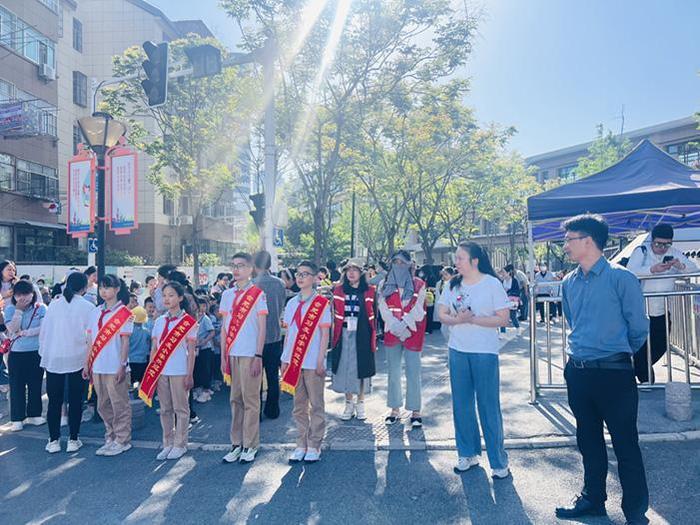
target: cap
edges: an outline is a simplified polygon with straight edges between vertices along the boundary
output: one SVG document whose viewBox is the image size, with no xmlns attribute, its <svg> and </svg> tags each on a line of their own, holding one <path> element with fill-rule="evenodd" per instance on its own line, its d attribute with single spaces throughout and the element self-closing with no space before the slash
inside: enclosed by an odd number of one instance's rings
<svg viewBox="0 0 700 525">
<path fill-rule="evenodd" d="M 364 267 L 364 262 L 362 258 L 349 258 L 343 267 L 343 271 L 345 271 L 351 267 L 355 267 L 361 271 L 363 271 Z"/>
<path fill-rule="evenodd" d="M 136 306 L 132 311 L 134 318 L 134 322 L 139 324 L 143 324 L 148 320 L 148 316 L 146 310 L 140 306 Z"/>
</svg>

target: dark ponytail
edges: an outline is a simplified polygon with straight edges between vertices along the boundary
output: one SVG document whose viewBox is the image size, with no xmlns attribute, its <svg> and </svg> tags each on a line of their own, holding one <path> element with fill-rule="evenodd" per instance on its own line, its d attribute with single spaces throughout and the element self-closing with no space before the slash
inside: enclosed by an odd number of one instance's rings
<svg viewBox="0 0 700 525">
<path fill-rule="evenodd" d="M 99 282 L 99 286 L 107 288 L 114 288 L 118 289 L 117 296 L 117 300 L 121 302 L 125 307 L 129 304 L 130 298 L 130 292 L 124 280 L 113 274 L 105 274 Z"/>
<path fill-rule="evenodd" d="M 496 274 L 492 266 L 487 253 L 479 244 L 472 242 L 460 242 L 458 248 L 468 253 L 470 260 L 474 259 L 478 259 L 478 271 L 483 274 L 492 276 L 497 278 Z M 450 290 L 451 290 L 460 286 L 462 282 L 462 275 L 458 273 L 450 280 Z"/>
<path fill-rule="evenodd" d="M 81 272 L 75 272 L 70 274 L 67 279 L 63 289 L 63 295 L 68 303 L 70 303 L 74 296 L 87 288 L 88 280 L 86 275 Z"/>
<path fill-rule="evenodd" d="M 178 282 L 174 281 L 170 281 L 162 287 L 164 291 L 167 287 L 173 289 L 180 298 L 180 308 L 187 313 L 191 315 L 195 315 L 191 302 L 186 295 L 186 291 L 185 287 Z"/>
</svg>

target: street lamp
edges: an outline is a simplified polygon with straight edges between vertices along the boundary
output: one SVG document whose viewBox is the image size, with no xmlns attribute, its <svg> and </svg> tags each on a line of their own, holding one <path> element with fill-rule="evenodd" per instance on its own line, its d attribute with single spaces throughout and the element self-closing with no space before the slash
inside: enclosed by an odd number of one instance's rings
<svg viewBox="0 0 700 525">
<path fill-rule="evenodd" d="M 91 115 L 78 119 L 78 124 L 85 139 L 90 148 L 94 151 L 97 157 L 97 262 L 98 280 L 104 275 L 105 267 L 106 237 L 105 198 L 105 155 L 108 149 L 116 145 L 121 137 L 126 134 L 127 129 L 125 124 L 114 119 L 110 114 L 103 112 L 96 112 Z"/>
</svg>

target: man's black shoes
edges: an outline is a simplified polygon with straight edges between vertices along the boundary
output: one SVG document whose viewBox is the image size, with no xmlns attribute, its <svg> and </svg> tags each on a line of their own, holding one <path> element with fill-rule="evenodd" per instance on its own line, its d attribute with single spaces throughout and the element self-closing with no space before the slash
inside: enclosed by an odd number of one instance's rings
<svg viewBox="0 0 700 525">
<path fill-rule="evenodd" d="M 576 497 L 572 507 L 562 507 L 556 508 L 555 513 L 558 518 L 575 518 L 587 516 L 601 516 L 606 515 L 605 504 L 594 504 L 588 500 L 585 496 L 581 495 Z"/>
</svg>

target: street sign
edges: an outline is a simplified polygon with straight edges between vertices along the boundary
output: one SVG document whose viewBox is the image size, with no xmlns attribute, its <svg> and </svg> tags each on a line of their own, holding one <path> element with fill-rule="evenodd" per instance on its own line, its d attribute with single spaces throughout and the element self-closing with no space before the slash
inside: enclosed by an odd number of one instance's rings
<svg viewBox="0 0 700 525">
<path fill-rule="evenodd" d="M 97 238 L 93 237 L 89 237 L 88 240 L 88 253 L 97 253 L 98 249 L 98 245 Z"/>
<path fill-rule="evenodd" d="M 280 248 L 284 246 L 284 230 L 280 228 L 274 228 L 273 233 L 273 245 L 276 247 Z"/>
</svg>

